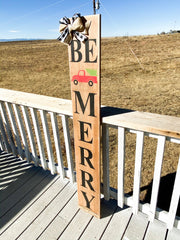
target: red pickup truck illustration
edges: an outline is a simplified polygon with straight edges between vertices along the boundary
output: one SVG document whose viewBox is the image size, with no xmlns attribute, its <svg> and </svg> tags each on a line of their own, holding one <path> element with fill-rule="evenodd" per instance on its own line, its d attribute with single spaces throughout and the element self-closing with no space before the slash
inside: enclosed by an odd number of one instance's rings
<svg viewBox="0 0 180 240">
<path fill-rule="evenodd" d="M 97 83 L 97 77 L 95 76 L 87 76 L 85 72 L 85 70 L 80 70 L 78 73 L 78 75 L 74 75 L 72 78 L 72 80 L 76 86 L 78 83 L 79 82 L 88 82 L 89 86 L 93 86 L 94 83 Z"/>
</svg>

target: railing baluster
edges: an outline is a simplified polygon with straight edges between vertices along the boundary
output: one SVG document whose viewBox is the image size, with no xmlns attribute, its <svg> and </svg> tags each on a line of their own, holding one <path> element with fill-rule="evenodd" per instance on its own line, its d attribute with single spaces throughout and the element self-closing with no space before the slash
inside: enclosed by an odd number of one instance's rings
<svg viewBox="0 0 180 240">
<path fill-rule="evenodd" d="M 40 156 L 40 161 L 42 165 L 43 169 L 47 170 L 47 165 L 45 155 L 43 143 L 40 129 L 37 116 L 37 110 L 33 109 L 35 108 L 30 108 L 31 115 L 33 123 L 36 136 L 37 142 L 38 147 Z"/>
<path fill-rule="evenodd" d="M 56 114 L 52 112 L 50 113 L 51 119 L 51 121 L 53 132 L 55 145 L 57 158 L 58 164 L 58 170 L 62 178 L 63 177 L 64 179 L 65 175 L 63 161 L 63 159 L 61 149 L 60 139 L 58 125 L 56 115 Z"/>
<path fill-rule="evenodd" d="M 14 116 L 11 105 L 10 104 L 6 102 L 6 105 L 5 103 L 9 117 L 11 123 L 12 129 L 14 133 L 15 138 L 17 145 L 18 153 L 23 159 L 24 157 L 24 155 L 23 150 L 21 144 L 21 142 L 18 130 Z"/>
<path fill-rule="evenodd" d="M 39 161 L 39 157 L 38 159 L 36 148 L 33 134 L 31 125 L 28 112 L 27 107 L 21 105 L 21 107 L 25 123 L 27 131 L 29 138 L 32 154 L 33 160 L 35 164 L 35 166 L 38 166 Z"/>
<path fill-rule="evenodd" d="M 144 132 L 142 132 L 138 131 L 137 134 L 136 143 L 136 147 L 135 164 L 134 180 L 133 193 L 133 213 L 136 214 L 138 213 L 139 207 L 139 197 L 140 191 L 141 173 L 141 169 L 143 156 L 144 138 Z"/>
<path fill-rule="evenodd" d="M 164 150 L 165 146 L 166 137 L 162 136 L 159 136 L 158 139 L 157 149 L 156 154 L 155 165 L 154 174 L 152 190 L 151 199 L 150 207 L 149 220 L 152 221 L 154 220 L 156 210 L 158 194 L 160 182 L 161 175 L 162 163 L 164 154 Z"/>
<path fill-rule="evenodd" d="M 62 115 L 62 123 L 64 135 L 65 146 L 66 150 L 66 154 L 67 158 L 68 168 L 70 174 L 69 178 L 70 176 L 70 181 L 73 182 L 74 182 L 74 175 L 73 168 L 74 170 L 73 163 L 72 153 L 71 146 L 70 135 L 69 131 L 68 118 L 66 115 Z"/>
<path fill-rule="evenodd" d="M 11 149 L 11 147 L 8 141 L 4 127 L 3 122 L 0 114 L 0 128 L 2 135 L 6 150 L 9 152 L 13 151 Z"/>
<path fill-rule="evenodd" d="M 102 124 L 102 150 L 103 168 L 103 191 L 105 200 L 107 200 L 107 202 L 110 198 L 110 191 L 109 174 L 109 129 L 108 125 Z"/>
<path fill-rule="evenodd" d="M 9 122 L 7 117 L 6 112 L 4 108 L 4 106 L 0 101 L 0 109 L 3 121 L 6 128 L 7 135 L 9 140 L 12 151 L 15 156 L 17 155 L 17 153 L 16 146 L 15 146 L 13 137 L 10 127 Z"/>
<path fill-rule="evenodd" d="M 21 135 L 22 141 L 24 148 L 26 158 L 27 162 L 30 162 L 30 153 L 28 144 L 27 140 L 27 136 L 26 135 L 24 126 L 21 116 L 20 111 L 17 105 L 15 104 L 13 104 L 13 107 L 15 114 L 19 129 Z"/>
<path fill-rule="evenodd" d="M 122 209 L 124 206 L 124 175 L 125 157 L 125 129 L 120 127 L 118 127 L 118 207 L 119 205 Z"/>
<path fill-rule="evenodd" d="M 3 151 L 4 149 L 2 137 L 1 132 L 0 133 L 0 151 Z"/>
<path fill-rule="evenodd" d="M 170 206 L 168 216 L 167 228 L 170 229 L 174 228 L 173 227 L 176 215 L 176 212 L 177 210 L 180 197 L 180 185 L 179 187 L 180 181 L 180 157 L 179 155 L 179 159 L 176 175 L 174 185 L 173 192 L 172 194 Z"/>
<path fill-rule="evenodd" d="M 46 116 L 46 112 L 42 110 L 40 110 L 40 114 L 43 127 L 45 139 L 47 151 L 49 163 L 49 167 L 52 174 L 55 174 L 55 166 L 53 153 L 51 139 L 50 137 L 48 124 Z"/>
</svg>

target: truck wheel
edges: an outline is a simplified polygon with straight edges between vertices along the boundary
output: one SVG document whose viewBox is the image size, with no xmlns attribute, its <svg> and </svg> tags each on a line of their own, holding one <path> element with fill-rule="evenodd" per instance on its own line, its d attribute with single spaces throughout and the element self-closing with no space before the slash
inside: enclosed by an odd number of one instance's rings
<svg viewBox="0 0 180 240">
<path fill-rule="evenodd" d="M 90 81 L 88 82 L 89 86 L 93 86 L 93 81 Z"/>
<path fill-rule="evenodd" d="M 76 85 L 78 84 L 78 80 L 75 79 L 74 82 L 75 86 Z"/>
</svg>

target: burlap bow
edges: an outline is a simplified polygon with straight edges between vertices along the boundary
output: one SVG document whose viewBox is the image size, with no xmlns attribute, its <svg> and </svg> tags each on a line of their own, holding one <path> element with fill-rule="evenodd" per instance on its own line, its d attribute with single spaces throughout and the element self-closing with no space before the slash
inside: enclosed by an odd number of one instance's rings
<svg viewBox="0 0 180 240">
<path fill-rule="evenodd" d="M 72 20 L 66 17 L 61 18 L 59 22 L 60 23 L 60 27 L 59 30 L 61 34 L 60 35 L 57 39 L 64 43 L 70 45 L 75 35 L 76 39 L 82 42 L 84 42 L 89 38 L 85 35 L 88 35 L 88 31 L 90 26 L 91 21 L 88 21 L 78 13 L 77 13 L 73 15 Z"/>
</svg>

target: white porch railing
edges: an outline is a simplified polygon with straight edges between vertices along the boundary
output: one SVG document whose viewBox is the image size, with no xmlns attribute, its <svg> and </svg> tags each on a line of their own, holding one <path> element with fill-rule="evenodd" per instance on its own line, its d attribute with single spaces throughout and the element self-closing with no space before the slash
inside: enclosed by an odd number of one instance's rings
<svg viewBox="0 0 180 240">
<path fill-rule="evenodd" d="M 52 174 L 59 173 L 63 178 L 68 176 L 73 183 L 75 178 L 74 165 L 72 155 L 71 143 L 68 119 L 71 115 L 71 101 L 32 94 L 18 92 L 4 89 L 0 89 L 0 145 L 2 149 L 11 152 L 15 155 L 19 156 L 23 159 L 25 159 L 29 162 L 33 162 L 37 166 L 42 166 L 45 170 L 49 169 Z M 62 148 L 65 148 L 66 158 L 63 159 Z M 63 140 L 63 144 L 61 144 L 61 139 Z"/>
<path fill-rule="evenodd" d="M 102 107 L 102 142 L 103 164 L 103 192 L 106 200 L 112 197 L 118 199 L 118 204 L 121 208 L 125 205 L 131 206 L 135 214 L 139 211 L 146 213 L 151 221 L 155 218 L 160 220 L 166 223 L 169 230 L 174 226 L 180 230 L 180 221 L 176 214 L 178 206 L 180 194 L 180 157 L 179 159 L 171 199 L 169 210 L 168 212 L 157 209 L 157 202 L 159 190 L 165 145 L 167 141 L 173 142 L 178 149 L 180 142 L 180 118 L 148 113 L 144 113 L 133 111 L 128 111 L 120 109 L 108 107 Z M 45 170 L 49 169 L 52 174 L 58 173 L 63 178 L 68 176 L 73 183 L 75 180 L 75 176 L 72 145 L 73 141 L 69 125 L 72 117 L 71 101 L 67 100 L 26 93 L 3 89 L 0 89 L 0 150 L 11 152 L 15 155 L 34 163 L 37 166 L 42 166 Z M 139 199 L 140 193 L 144 141 L 144 136 L 157 139 L 157 144 L 151 197 L 149 203 L 142 204 Z M 136 135 L 136 146 L 133 191 L 133 196 L 127 196 L 124 192 L 125 166 L 126 161 L 125 156 L 126 149 L 125 142 L 127 131 Z M 118 169 L 117 176 L 118 182 L 116 192 L 110 187 L 109 172 L 109 164 L 112 159 L 109 159 L 109 129 L 117 128 L 118 140 Z"/>
<path fill-rule="evenodd" d="M 176 216 L 179 201 L 180 193 L 180 151 L 179 154 L 178 165 L 174 184 L 170 203 L 169 212 L 163 211 L 157 208 L 157 203 L 160 184 L 161 174 L 166 141 L 169 141 L 175 144 L 177 148 L 179 148 L 180 140 L 180 119 L 175 117 L 165 116 L 156 114 L 136 112 L 126 112 L 112 116 L 112 115 L 103 118 L 102 136 L 103 146 L 103 161 L 104 173 L 103 171 L 104 196 L 107 201 L 111 197 L 112 197 L 118 200 L 118 204 L 121 208 L 125 205 L 131 206 L 135 215 L 139 210 L 147 214 L 150 221 L 153 221 L 155 218 L 164 222 L 167 223 L 167 227 L 170 229 L 174 226 L 180 229 L 180 218 Z M 154 168 L 154 173 L 151 196 L 150 203 L 141 204 L 139 199 L 140 193 L 141 178 L 142 162 L 143 158 L 144 136 L 157 139 L 156 154 Z M 125 167 L 125 146 L 126 132 L 130 132 L 136 135 L 135 165 L 134 173 L 133 196 L 125 196 L 124 191 Z M 113 191 L 110 187 L 109 182 L 109 128 L 116 128 L 118 132 L 118 184 L 117 191 Z"/>
</svg>

